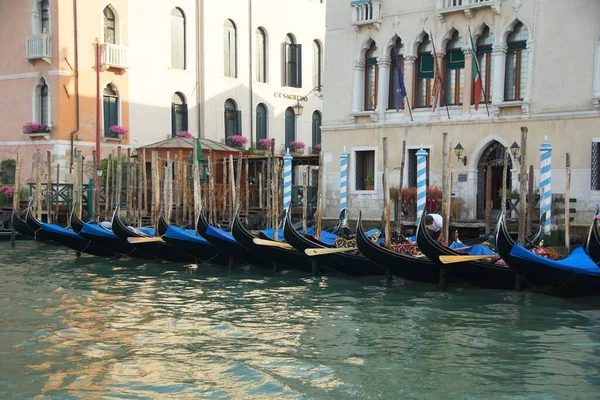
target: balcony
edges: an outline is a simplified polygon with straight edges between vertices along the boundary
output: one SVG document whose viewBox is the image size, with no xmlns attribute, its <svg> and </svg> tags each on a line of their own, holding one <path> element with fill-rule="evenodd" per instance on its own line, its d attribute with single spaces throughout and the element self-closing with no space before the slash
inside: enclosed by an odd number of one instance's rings
<svg viewBox="0 0 600 400">
<path fill-rule="evenodd" d="M 41 59 L 45 61 L 50 64 L 52 57 L 52 39 L 50 35 L 43 33 L 45 34 L 33 35 L 26 37 L 26 59 L 31 61 Z"/>
<path fill-rule="evenodd" d="M 495 14 L 499 15 L 501 7 L 501 0 L 437 0 L 437 14 L 440 21 L 444 22 L 444 18 L 446 14 L 458 12 L 464 12 L 468 18 L 473 18 L 473 11 L 477 9 L 487 7 L 491 9 Z"/>
<path fill-rule="evenodd" d="M 126 56 L 126 49 L 124 46 L 113 44 L 101 44 L 101 61 L 102 69 L 105 70 L 109 68 L 122 69 L 124 70 L 127 69 Z"/>
<path fill-rule="evenodd" d="M 380 29 L 382 18 L 382 10 L 383 0 L 353 0 L 351 3 L 351 23 L 357 31 L 363 26 L 373 26 L 378 30 Z"/>
</svg>

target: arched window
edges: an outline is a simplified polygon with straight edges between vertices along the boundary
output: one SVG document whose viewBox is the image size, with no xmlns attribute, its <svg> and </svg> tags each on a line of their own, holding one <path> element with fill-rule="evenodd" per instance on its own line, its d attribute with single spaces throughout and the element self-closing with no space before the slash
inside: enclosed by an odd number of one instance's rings
<svg viewBox="0 0 600 400">
<path fill-rule="evenodd" d="M 512 32 L 507 39 L 507 50 L 506 59 L 505 78 L 504 97 L 505 101 L 509 101 L 522 100 L 526 89 L 527 81 L 527 74 L 528 54 L 526 50 L 527 46 L 528 32 L 524 25 L 519 21 L 514 27 Z"/>
<path fill-rule="evenodd" d="M 365 67 L 364 90 L 364 111 L 371 111 L 376 109 L 377 105 L 378 68 L 377 61 L 375 54 L 377 49 L 375 44 L 373 41 L 370 47 L 365 54 Z"/>
<path fill-rule="evenodd" d="M 256 133 L 257 147 L 260 140 L 268 138 L 267 125 L 267 109 L 263 104 L 259 104 L 256 108 Z"/>
<path fill-rule="evenodd" d="M 35 105 L 34 112 L 34 121 L 46 125 L 50 125 L 50 107 L 49 88 L 44 78 L 40 78 L 36 86 L 35 91 L 35 97 L 34 101 Z"/>
<path fill-rule="evenodd" d="M 174 8 L 171 12 L 171 64 L 172 68 L 182 69 L 186 69 L 186 21 L 183 12 L 178 8 Z"/>
<path fill-rule="evenodd" d="M 188 110 L 186 102 L 184 96 L 178 92 L 173 94 L 172 99 L 171 120 L 172 118 L 172 136 L 175 137 L 179 132 L 188 130 Z"/>
<path fill-rule="evenodd" d="M 417 50 L 416 70 L 417 69 L 415 76 L 416 82 L 415 81 L 414 107 L 431 107 L 431 94 L 434 75 L 434 59 L 432 53 L 432 45 L 429 36 L 425 35 Z"/>
<path fill-rule="evenodd" d="M 404 60 L 403 56 L 404 50 L 404 46 L 399 37 L 395 41 L 393 46 L 390 51 L 391 64 L 390 71 L 389 88 L 388 109 L 398 109 L 398 91 L 400 87 L 399 81 L 401 73 L 404 77 Z M 399 108 L 404 109 L 404 103 L 403 101 L 399 104 Z"/>
<path fill-rule="evenodd" d="M 462 52 L 463 41 L 458 32 L 455 31 L 446 46 L 444 92 L 444 100 L 446 105 L 458 105 L 462 104 L 462 98 L 464 86 L 464 68 L 465 64 L 463 50 Z"/>
<path fill-rule="evenodd" d="M 262 28 L 258 28 L 256 31 L 256 71 L 256 80 L 259 82 L 266 82 L 267 60 L 267 39 L 265 30 Z"/>
<path fill-rule="evenodd" d="M 313 87 L 317 87 L 322 85 L 323 60 L 322 47 L 319 41 L 315 40 L 313 43 Z"/>
<path fill-rule="evenodd" d="M 119 96 L 116 88 L 113 84 L 109 84 L 104 88 L 103 97 L 104 137 L 116 138 L 119 136 L 115 133 L 110 131 L 110 127 L 115 125 L 119 125 Z"/>
<path fill-rule="evenodd" d="M 116 44 L 116 21 L 114 13 L 109 6 L 105 7 L 103 12 L 104 18 L 104 43 L 109 44 Z"/>
<path fill-rule="evenodd" d="M 286 35 L 286 40 L 284 44 L 284 86 L 296 87 L 298 88 L 302 87 L 302 76 L 301 67 L 302 63 L 301 50 L 301 45 L 296 43 L 294 36 L 291 34 Z"/>
<path fill-rule="evenodd" d="M 290 143 L 296 140 L 296 131 L 295 114 L 292 108 L 288 107 L 285 112 L 285 148 L 288 148 Z"/>
<path fill-rule="evenodd" d="M 489 27 L 486 26 L 483 30 L 482 33 L 478 39 L 476 45 L 476 55 L 479 65 L 482 86 L 483 90 L 482 90 L 480 102 L 485 103 L 491 103 L 492 95 L 492 81 L 493 73 L 492 50 L 492 46 L 495 40 L 494 36 L 490 31 Z M 475 100 L 473 96 L 473 102 Z"/>
<path fill-rule="evenodd" d="M 50 33 L 50 17 L 49 4 L 49 0 L 41 0 L 40 7 L 40 11 L 41 33 Z"/>
<path fill-rule="evenodd" d="M 322 124 L 321 112 L 315 111 L 312 116 L 312 145 L 313 153 L 317 153 L 320 151 L 321 143 L 321 122 Z"/>
<path fill-rule="evenodd" d="M 225 138 L 234 135 L 242 135 L 241 124 L 241 111 L 237 110 L 237 107 L 234 101 L 230 99 L 225 101 L 224 110 L 224 118 Z"/>
<path fill-rule="evenodd" d="M 237 78 L 237 55 L 236 51 L 237 47 L 236 38 L 236 28 L 234 22 L 231 20 L 227 20 L 224 25 L 224 72 L 225 76 Z"/>
</svg>

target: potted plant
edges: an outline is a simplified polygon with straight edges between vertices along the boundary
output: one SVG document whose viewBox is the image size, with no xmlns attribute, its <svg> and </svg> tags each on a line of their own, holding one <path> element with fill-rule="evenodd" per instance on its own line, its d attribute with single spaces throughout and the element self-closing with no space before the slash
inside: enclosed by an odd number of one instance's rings
<svg viewBox="0 0 600 400">
<path fill-rule="evenodd" d="M 258 141 L 259 147 L 261 149 L 266 150 L 270 150 L 272 145 L 272 139 L 267 138 L 263 138 Z"/>
<path fill-rule="evenodd" d="M 303 142 L 297 141 L 293 141 L 289 143 L 289 148 L 293 151 L 291 152 L 302 154 L 304 149 L 305 145 Z"/>
<path fill-rule="evenodd" d="M 6 204 L 8 205 L 12 199 L 14 195 L 14 186 L 3 185 L 1 186 L 0 187 L 0 204 Z"/>
<path fill-rule="evenodd" d="M 192 134 L 189 131 L 185 130 L 181 130 L 183 131 L 179 131 L 176 136 L 180 138 L 192 138 Z"/>
<path fill-rule="evenodd" d="M 367 176 L 365 179 L 364 184 L 365 182 L 365 190 L 374 190 L 374 177 L 372 176 Z"/>
<path fill-rule="evenodd" d="M 322 149 L 322 147 L 321 143 L 318 143 L 313 146 L 313 153 L 315 154 L 319 153 Z"/>
<path fill-rule="evenodd" d="M 114 125 L 109 128 L 109 130 L 110 132 L 116 135 L 117 138 L 121 139 L 128 133 L 128 129 L 124 127 L 118 125 Z"/>
<path fill-rule="evenodd" d="M 241 149 L 242 149 L 244 145 L 249 141 L 246 137 L 239 135 L 233 135 L 226 138 L 227 142 L 234 147 Z"/>
<path fill-rule="evenodd" d="M 50 131 L 50 126 L 45 124 L 34 122 L 28 122 L 23 128 L 23 133 L 27 134 L 44 133 L 49 133 Z"/>
</svg>

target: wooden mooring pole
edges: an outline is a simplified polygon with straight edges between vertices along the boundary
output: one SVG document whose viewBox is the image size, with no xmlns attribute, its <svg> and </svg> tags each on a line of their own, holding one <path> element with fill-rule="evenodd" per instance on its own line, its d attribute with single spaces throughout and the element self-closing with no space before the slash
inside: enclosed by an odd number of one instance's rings
<svg viewBox="0 0 600 400">
<path fill-rule="evenodd" d="M 564 210 L 565 226 L 565 254 L 568 255 L 570 254 L 570 196 L 571 192 L 570 188 L 571 184 L 571 166 L 570 153 L 566 153 L 566 177 L 565 200 Z"/>
<path fill-rule="evenodd" d="M 390 206 L 389 177 L 388 158 L 388 138 L 384 137 L 382 142 L 383 154 L 383 180 L 384 202 L 384 225 L 385 245 L 389 250 L 391 247 L 391 229 Z"/>
<path fill-rule="evenodd" d="M 525 228 L 527 208 L 526 200 L 527 182 L 527 173 L 526 169 L 527 153 L 527 135 L 528 131 L 527 127 L 521 127 L 521 151 L 519 183 L 520 183 L 519 193 L 520 201 L 519 224 L 518 239 L 519 243 L 524 244 L 525 238 Z"/>
<path fill-rule="evenodd" d="M 20 153 L 16 153 L 16 161 L 14 182 L 13 191 L 13 207 L 11 225 L 11 246 L 14 248 L 16 244 L 16 232 L 14 224 L 14 219 L 18 216 L 20 200 L 20 184 L 21 162 L 21 157 Z"/>
<path fill-rule="evenodd" d="M 46 194 L 46 198 L 47 220 L 48 223 L 53 223 L 52 214 L 52 198 L 53 200 L 52 191 L 52 155 L 50 149 L 47 152 L 47 171 Z"/>
<path fill-rule="evenodd" d="M 443 224 L 442 239 L 444 242 L 449 244 L 449 227 L 450 221 L 446 217 L 448 213 L 449 205 L 446 200 L 446 197 L 448 189 L 447 185 L 448 183 L 448 171 L 449 167 L 448 150 L 448 133 L 443 131 L 442 155 L 443 159 L 442 170 L 442 215 L 444 218 Z"/>
</svg>

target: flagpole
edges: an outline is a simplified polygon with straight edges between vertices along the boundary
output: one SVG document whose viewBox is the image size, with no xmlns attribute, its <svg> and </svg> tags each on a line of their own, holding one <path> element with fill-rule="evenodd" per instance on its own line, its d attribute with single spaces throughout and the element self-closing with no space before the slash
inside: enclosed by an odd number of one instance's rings
<svg viewBox="0 0 600 400">
<path fill-rule="evenodd" d="M 415 122 L 414 121 L 410 104 L 407 93 L 406 92 L 403 81 L 403 75 L 401 71 L 401 67 L 400 63 L 401 57 L 399 56 L 394 56 L 391 60 L 396 60 L 398 71 L 398 87 L 396 90 L 397 94 L 399 92 L 398 91 L 404 89 L 403 103 L 405 99 L 409 112 L 411 120 L 411 121 Z M 400 105 L 401 104 L 397 104 L 397 112 L 399 111 Z M 397 97 L 396 100 L 397 102 Z"/>
<path fill-rule="evenodd" d="M 481 70 L 479 62 L 477 58 L 477 55 L 475 46 L 473 38 L 470 27 L 470 25 L 468 25 L 468 27 L 470 38 L 471 45 L 473 53 L 474 60 L 477 66 L 477 70 L 479 71 L 480 78 L 481 80 Z M 487 97 L 485 89 L 485 85 L 482 84 L 482 90 L 484 97 L 484 102 L 485 104 L 488 117 L 490 116 L 487 100 Z M 486 83 L 487 85 L 487 80 L 489 80 L 489 76 L 487 76 L 486 79 Z"/>
<path fill-rule="evenodd" d="M 405 102 L 406 101 L 410 116 L 412 122 L 413 120 L 414 122 L 413 118 L 410 102 L 408 98 L 408 96 L 406 96 L 405 98 Z"/>
<path fill-rule="evenodd" d="M 430 34 L 429 35 L 433 49 L 433 54 L 435 66 L 434 71 L 436 69 L 441 72 L 439 68 L 438 61 L 437 52 L 435 48 L 435 41 L 434 37 Z M 448 105 L 444 101 L 447 112 L 448 119 L 452 119 L 450 117 Z M 444 93 L 443 83 L 440 88 L 440 94 Z M 440 82 L 444 82 L 443 81 L 440 76 Z M 441 94 L 439 97 L 440 103 L 441 101 Z M 435 77 L 434 75 L 434 85 L 435 83 Z"/>
</svg>

